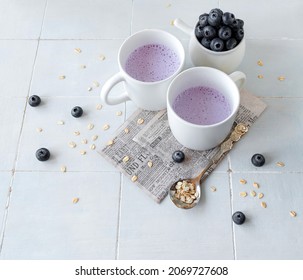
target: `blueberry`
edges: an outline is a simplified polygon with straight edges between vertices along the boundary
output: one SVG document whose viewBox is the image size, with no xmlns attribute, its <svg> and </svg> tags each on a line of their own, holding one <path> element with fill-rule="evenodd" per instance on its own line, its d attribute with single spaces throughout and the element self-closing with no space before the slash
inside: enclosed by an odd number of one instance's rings
<svg viewBox="0 0 303 280">
<path fill-rule="evenodd" d="M 50 157 L 50 153 L 48 149 L 44 148 L 41 148 L 37 150 L 36 153 L 36 158 L 40 161 L 47 161 Z"/>
<path fill-rule="evenodd" d="M 195 29 L 195 34 L 198 40 L 202 39 L 204 35 L 203 34 L 203 27 L 201 25 L 197 25 Z"/>
<path fill-rule="evenodd" d="M 205 48 L 210 49 L 210 47 L 211 39 L 207 38 L 204 37 L 201 41 L 201 43 Z"/>
<path fill-rule="evenodd" d="M 236 24 L 235 28 L 238 29 L 239 29 L 243 28 L 244 24 L 244 21 L 241 19 L 236 19 Z"/>
<path fill-rule="evenodd" d="M 227 40 L 225 45 L 227 50 L 230 50 L 236 47 L 237 43 L 237 40 L 234 38 L 229 38 L 231 39 Z"/>
<path fill-rule="evenodd" d="M 179 151 L 175 151 L 172 155 L 172 158 L 174 162 L 180 163 L 184 161 L 185 157 L 184 153 L 182 151 L 178 150 Z"/>
<path fill-rule="evenodd" d="M 244 36 L 244 32 L 243 28 L 239 28 L 241 29 L 237 29 L 234 33 L 235 34 L 235 38 L 240 42 L 243 38 Z"/>
<path fill-rule="evenodd" d="M 223 14 L 223 11 L 222 10 L 218 8 L 215 8 L 211 10 L 210 13 L 211 14 L 213 12 L 215 12 L 219 14 L 221 18 Z"/>
<path fill-rule="evenodd" d="M 209 14 L 208 19 L 208 24 L 212 26 L 217 27 L 220 25 L 221 21 L 221 17 L 218 12 L 213 11 L 213 12 Z"/>
<path fill-rule="evenodd" d="M 222 17 L 222 20 L 225 25 L 231 25 L 236 24 L 236 19 L 234 15 L 234 14 L 227 12 L 225 12 Z"/>
<path fill-rule="evenodd" d="M 212 26 L 208 25 L 203 28 L 203 33 L 204 37 L 211 39 L 215 37 L 216 37 L 216 29 Z"/>
<path fill-rule="evenodd" d="M 33 107 L 37 107 L 41 102 L 41 98 L 40 97 L 36 95 L 33 95 L 29 97 L 28 101 L 29 105 Z"/>
<path fill-rule="evenodd" d="M 264 165 L 265 163 L 265 159 L 263 155 L 261 154 L 254 154 L 251 159 L 252 164 L 257 167 L 260 167 Z"/>
<path fill-rule="evenodd" d="M 209 14 L 205 13 L 199 16 L 199 24 L 201 27 L 205 27 L 208 23 L 208 15 Z"/>
<path fill-rule="evenodd" d="M 223 40 L 222 40 L 219 38 L 215 38 L 211 40 L 210 46 L 211 50 L 215 51 L 219 52 L 217 51 L 222 51 L 224 47 L 224 44 Z"/>
<path fill-rule="evenodd" d="M 232 215 L 232 218 L 235 224 L 240 225 L 244 223 L 245 222 L 245 218 L 246 218 L 244 214 L 242 212 L 238 211 L 236 212 Z"/>
<path fill-rule="evenodd" d="M 77 106 L 75 107 L 71 110 L 71 115 L 76 118 L 77 118 L 81 117 L 83 113 L 83 109 L 81 107 Z"/>
<path fill-rule="evenodd" d="M 219 38 L 224 39 L 222 40 L 227 40 L 231 38 L 232 32 L 231 28 L 226 26 L 222 26 L 218 31 L 218 34 Z"/>
</svg>

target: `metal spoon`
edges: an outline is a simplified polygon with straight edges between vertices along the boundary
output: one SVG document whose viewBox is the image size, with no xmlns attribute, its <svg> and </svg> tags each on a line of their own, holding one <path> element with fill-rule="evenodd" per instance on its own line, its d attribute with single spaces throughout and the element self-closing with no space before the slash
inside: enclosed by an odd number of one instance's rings
<svg viewBox="0 0 303 280">
<path fill-rule="evenodd" d="M 247 126 L 241 123 L 234 128 L 234 129 L 227 139 L 220 145 L 220 149 L 217 153 L 209 162 L 198 175 L 194 178 L 185 179 L 181 179 L 174 183 L 170 188 L 169 196 L 172 201 L 178 208 L 187 209 L 192 208 L 197 205 L 200 199 L 201 195 L 201 185 L 203 176 L 207 177 L 209 173 L 210 173 L 223 157 L 225 153 L 229 151 L 233 147 L 233 143 L 238 141 L 248 130 Z M 196 198 L 190 203 L 186 203 L 175 197 L 177 189 L 176 189 L 178 182 L 185 182 L 193 184 L 195 188 L 196 193 L 195 194 Z"/>
</svg>

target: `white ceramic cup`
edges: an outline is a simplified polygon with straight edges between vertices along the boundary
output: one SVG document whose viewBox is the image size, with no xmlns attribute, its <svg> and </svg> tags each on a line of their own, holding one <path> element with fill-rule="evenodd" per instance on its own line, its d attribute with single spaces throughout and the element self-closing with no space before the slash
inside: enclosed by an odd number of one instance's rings
<svg viewBox="0 0 303 280">
<path fill-rule="evenodd" d="M 195 28 L 190 27 L 184 22 L 178 18 L 174 20 L 174 26 L 175 26 L 186 34 L 190 36 L 189 45 L 189 54 L 193 65 L 198 66 L 203 66 L 212 67 L 220 70 L 228 74 L 236 70 L 241 63 L 244 57 L 245 53 L 245 38 L 243 38 L 239 44 L 235 48 L 228 51 L 218 52 L 213 51 L 206 48 L 199 42 L 195 35 Z"/>
<path fill-rule="evenodd" d="M 115 105 L 126 101 L 131 100 L 140 108 L 153 111 L 165 109 L 166 107 L 166 96 L 168 87 L 173 78 L 183 69 L 185 58 L 184 48 L 181 43 L 177 38 L 165 31 L 154 29 L 147 29 L 135 33 L 124 41 L 119 50 L 118 56 L 119 72 L 107 80 L 101 90 L 101 98 L 103 102 L 109 105 Z M 125 65 L 129 55 L 136 49 L 147 44 L 162 44 L 174 51 L 177 55 L 180 61 L 180 64 L 177 70 L 169 77 L 165 79 L 153 82 L 145 82 L 137 80 L 130 76 L 125 70 Z M 126 91 L 117 96 L 110 95 L 111 89 L 120 82 L 124 82 Z"/>
<path fill-rule="evenodd" d="M 167 110 L 169 125 L 174 136 L 179 143 L 188 148 L 195 150 L 208 150 L 218 145 L 226 138 L 230 131 L 234 122 L 240 103 L 240 95 L 239 91 L 244 85 L 246 78 L 245 74 L 239 71 L 233 73 L 228 75 L 223 72 L 213 68 L 205 67 L 194 67 L 184 71 L 174 78 L 168 89 L 167 100 Z M 215 89 L 227 98 L 227 100 L 231 108 L 231 113 L 227 118 L 220 122 L 210 125 L 199 125 L 188 122 L 177 115 L 173 108 L 174 101 L 179 94 L 190 88 L 201 86 L 207 87 Z"/>
</svg>

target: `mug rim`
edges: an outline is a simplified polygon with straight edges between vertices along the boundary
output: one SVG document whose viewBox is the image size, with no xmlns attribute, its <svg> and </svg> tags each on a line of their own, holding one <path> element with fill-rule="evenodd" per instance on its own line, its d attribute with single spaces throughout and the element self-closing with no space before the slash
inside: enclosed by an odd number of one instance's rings
<svg viewBox="0 0 303 280">
<path fill-rule="evenodd" d="M 169 108 L 173 115 L 180 121 L 186 125 L 187 125 L 198 128 L 206 128 L 219 126 L 224 123 L 229 121 L 237 112 L 239 108 L 240 104 L 240 91 L 234 82 L 229 75 L 224 72 L 212 67 L 198 66 L 200 67 L 192 67 L 183 71 L 176 76 L 172 81 L 169 86 L 167 92 L 167 108 Z M 195 124 L 185 120 L 178 115 L 173 108 L 172 104 L 170 102 L 169 97 L 171 92 L 171 88 L 174 83 L 182 76 L 190 72 L 196 71 L 197 72 L 202 72 L 206 70 L 207 71 L 213 71 L 223 75 L 224 76 L 231 82 L 232 86 L 236 89 L 239 94 L 237 100 L 236 100 L 234 109 L 227 118 L 226 118 L 219 122 L 212 124 L 207 125 L 199 124 Z"/>
<path fill-rule="evenodd" d="M 179 74 L 182 69 L 183 69 L 185 62 L 185 51 L 183 46 L 181 42 L 178 38 L 166 31 L 160 29 L 156 29 L 153 28 L 149 29 L 144 29 L 139 31 L 132 34 L 127 38 L 124 41 L 121 45 L 118 52 L 118 62 L 120 70 L 120 72 L 133 82 L 144 85 L 152 85 L 159 84 L 163 82 L 167 81 L 173 77 L 174 77 Z M 125 44 L 135 36 L 142 33 L 147 33 L 145 32 L 161 33 L 166 35 L 164 36 L 168 36 L 171 38 L 176 41 L 179 46 L 178 48 L 181 50 L 181 58 L 178 54 L 178 56 L 180 60 L 180 64 L 176 71 L 173 74 L 166 78 L 158 81 L 150 82 L 146 82 L 138 80 L 129 75 L 122 66 L 121 61 L 121 52 Z M 140 47 L 139 45 L 137 48 Z"/>
</svg>

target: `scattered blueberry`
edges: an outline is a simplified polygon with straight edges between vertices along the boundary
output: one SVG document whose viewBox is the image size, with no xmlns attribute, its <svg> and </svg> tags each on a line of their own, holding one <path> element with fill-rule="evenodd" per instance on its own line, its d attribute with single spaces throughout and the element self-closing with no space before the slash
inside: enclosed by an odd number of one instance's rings
<svg viewBox="0 0 303 280">
<path fill-rule="evenodd" d="M 184 153 L 183 152 L 179 150 L 180 151 L 176 151 L 172 154 L 172 158 L 174 162 L 180 163 L 184 161 L 185 157 Z"/>
<path fill-rule="evenodd" d="M 212 26 L 208 25 L 203 28 L 203 33 L 204 37 L 212 39 L 212 38 L 216 37 L 216 33 L 217 33 L 215 28 Z"/>
<path fill-rule="evenodd" d="M 242 212 L 238 211 L 236 212 L 232 215 L 232 218 L 235 224 L 240 225 L 244 223 L 245 222 L 245 218 L 246 218 L 244 214 Z"/>
<path fill-rule="evenodd" d="M 224 47 L 224 43 L 222 39 L 219 38 L 215 38 L 211 41 L 210 46 L 211 50 L 215 51 L 219 52 L 217 51 L 222 51 Z"/>
<path fill-rule="evenodd" d="M 50 153 L 48 149 L 44 148 L 41 148 L 37 150 L 36 153 L 36 158 L 40 161 L 47 161 L 50 157 Z"/>
<path fill-rule="evenodd" d="M 231 39 L 227 40 L 225 45 L 226 49 L 226 50 L 230 50 L 234 48 L 237 44 L 237 40 L 234 38 L 229 38 Z"/>
<path fill-rule="evenodd" d="M 234 23 L 236 20 L 235 16 L 234 15 L 234 14 L 227 12 L 225 12 L 222 17 L 222 20 L 225 25 L 230 25 L 234 24 Z"/>
<path fill-rule="evenodd" d="M 260 167 L 264 165 L 265 163 L 265 159 L 263 155 L 261 154 L 254 154 L 251 159 L 252 164 L 257 167 Z"/>
<path fill-rule="evenodd" d="M 198 40 L 202 38 L 203 36 L 203 27 L 201 25 L 197 25 L 199 26 L 196 26 L 195 30 L 195 34 Z"/>
<path fill-rule="evenodd" d="M 232 32 L 231 28 L 227 26 L 222 26 L 218 31 L 218 35 L 220 39 L 225 40 L 227 40 L 231 38 Z"/>
<path fill-rule="evenodd" d="M 29 105 L 33 107 L 37 107 L 41 102 L 41 98 L 40 97 L 36 95 L 33 95 L 29 97 L 28 101 Z"/>
<path fill-rule="evenodd" d="M 73 117 L 77 118 L 81 117 L 83 113 L 83 109 L 81 107 L 77 106 L 75 107 L 71 110 L 71 113 Z"/>
<path fill-rule="evenodd" d="M 235 38 L 239 41 L 241 41 L 243 39 L 244 35 L 244 31 L 241 27 L 240 29 L 237 29 L 235 33 Z"/>
<path fill-rule="evenodd" d="M 202 28 L 208 24 L 208 15 L 209 14 L 205 13 L 199 16 L 199 24 Z"/>
<path fill-rule="evenodd" d="M 221 16 L 216 12 L 214 11 L 210 13 L 208 17 L 208 24 L 212 26 L 217 27 L 220 25 L 222 17 L 221 19 Z"/>
<path fill-rule="evenodd" d="M 208 38 L 206 38 L 204 37 L 201 41 L 201 43 L 205 48 L 210 49 L 210 45 L 212 40 Z"/>
</svg>

